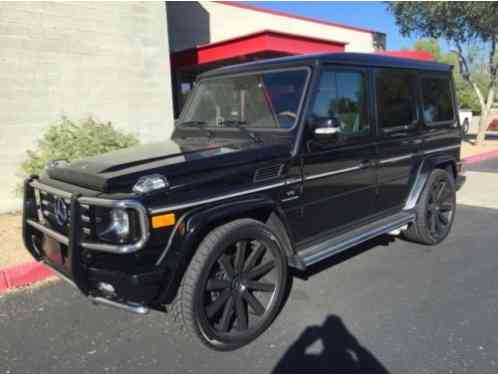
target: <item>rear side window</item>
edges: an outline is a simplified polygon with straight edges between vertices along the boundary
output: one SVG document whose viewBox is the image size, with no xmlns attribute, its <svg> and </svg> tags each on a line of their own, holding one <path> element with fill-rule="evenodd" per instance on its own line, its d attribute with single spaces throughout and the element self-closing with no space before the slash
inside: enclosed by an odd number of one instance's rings
<svg viewBox="0 0 498 375">
<path fill-rule="evenodd" d="M 385 69 L 377 73 L 376 78 L 376 92 L 378 116 L 380 128 L 387 130 L 390 128 L 403 127 L 414 125 L 417 119 L 416 102 L 416 78 L 415 73 Z"/>
<path fill-rule="evenodd" d="M 424 77 L 421 79 L 423 100 L 423 111 L 425 123 L 429 125 L 431 124 L 450 121 L 454 120 L 454 116 L 450 84 L 450 80 L 445 77 Z"/>
<path fill-rule="evenodd" d="M 312 115 L 317 118 L 335 118 L 339 121 L 341 130 L 344 134 L 353 136 L 358 135 L 363 135 L 369 132 L 368 113 L 368 108 L 366 98 L 366 79 L 363 73 L 358 71 L 331 71 L 323 71 L 320 78 L 319 89 L 312 111 Z"/>
</svg>

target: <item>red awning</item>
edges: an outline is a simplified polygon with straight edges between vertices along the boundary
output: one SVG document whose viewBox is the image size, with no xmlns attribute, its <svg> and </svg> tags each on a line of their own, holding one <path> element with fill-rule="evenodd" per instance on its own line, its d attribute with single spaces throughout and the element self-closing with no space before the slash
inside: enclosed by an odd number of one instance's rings
<svg viewBox="0 0 498 375">
<path fill-rule="evenodd" d="M 194 48 L 173 53 L 171 57 L 171 61 L 172 67 L 189 66 L 206 64 L 263 53 L 276 53 L 286 55 L 296 55 L 316 53 L 337 52 L 344 52 L 347 42 L 343 42 L 321 39 L 278 32 L 266 30 L 263 31 L 231 39 L 204 45 Z"/>
</svg>

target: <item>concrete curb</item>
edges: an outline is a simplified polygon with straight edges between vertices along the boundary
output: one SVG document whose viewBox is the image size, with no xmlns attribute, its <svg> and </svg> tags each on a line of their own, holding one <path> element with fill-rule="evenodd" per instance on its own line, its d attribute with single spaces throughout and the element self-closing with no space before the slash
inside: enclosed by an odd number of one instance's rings
<svg viewBox="0 0 498 375">
<path fill-rule="evenodd" d="M 498 157 L 498 150 L 492 150 L 494 151 L 490 151 L 470 156 L 467 157 L 463 159 L 466 164 L 471 164 L 486 160 L 493 158 Z"/>
<path fill-rule="evenodd" d="M 10 289 L 26 286 L 46 279 L 55 275 L 41 263 L 35 262 L 27 262 L 25 263 L 2 269 L 0 269 L 0 294 L 1 294 Z M 463 159 L 466 164 L 470 164 L 493 158 L 498 156 L 498 150 L 495 150 L 467 157 Z"/>
<path fill-rule="evenodd" d="M 10 289 L 31 285 L 32 284 L 46 279 L 54 275 L 52 271 L 45 267 L 42 263 L 34 262 L 28 262 L 5 268 L 0 270 L 0 295 Z"/>
</svg>

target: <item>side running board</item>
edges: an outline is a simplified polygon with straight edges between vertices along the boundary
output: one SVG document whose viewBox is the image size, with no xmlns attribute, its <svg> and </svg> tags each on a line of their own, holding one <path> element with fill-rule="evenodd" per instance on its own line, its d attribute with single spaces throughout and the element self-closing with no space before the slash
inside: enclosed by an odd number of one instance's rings
<svg viewBox="0 0 498 375">
<path fill-rule="evenodd" d="M 380 235 L 390 232 L 414 221 L 416 215 L 412 212 L 402 212 L 360 227 L 352 231 L 336 237 L 330 238 L 320 242 L 315 242 L 310 246 L 300 251 L 293 257 L 289 259 L 289 266 L 301 269 L 305 268 L 327 258 Z"/>
</svg>

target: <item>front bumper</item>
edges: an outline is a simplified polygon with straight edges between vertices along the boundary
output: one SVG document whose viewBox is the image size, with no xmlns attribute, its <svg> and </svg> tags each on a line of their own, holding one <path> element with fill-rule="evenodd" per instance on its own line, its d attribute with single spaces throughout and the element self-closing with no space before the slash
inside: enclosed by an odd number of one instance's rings
<svg viewBox="0 0 498 375">
<path fill-rule="evenodd" d="M 35 178 L 29 178 L 24 184 L 23 237 L 25 246 L 35 259 L 43 262 L 65 280 L 71 283 L 94 302 L 122 308 L 137 313 L 145 313 L 147 309 L 145 306 L 154 304 L 160 294 L 162 287 L 168 280 L 169 273 L 163 268 L 159 268 L 153 262 L 150 266 L 142 264 L 138 267 L 134 267 L 135 253 L 146 245 L 149 235 L 149 221 L 146 210 L 140 203 L 133 201 L 107 200 L 81 196 L 61 191 L 42 184 Z M 110 207 L 118 206 L 136 210 L 139 214 L 141 234 L 135 243 L 120 246 L 88 241 L 82 233 L 82 208 L 91 205 Z M 43 208 L 38 195 L 42 191 L 47 191 L 68 202 L 69 212 L 68 228 L 66 233 L 57 230 L 44 220 L 40 212 Z M 101 254 L 107 254 L 106 262 L 96 262 L 95 258 Z M 128 266 L 119 268 L 116 264 L 125 263 L 124 258 L 128 259 Z M 102 287 L 102 285 L 111 285 L 111 290 Z"/>
</svg>

